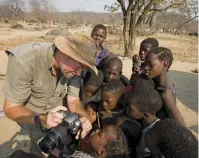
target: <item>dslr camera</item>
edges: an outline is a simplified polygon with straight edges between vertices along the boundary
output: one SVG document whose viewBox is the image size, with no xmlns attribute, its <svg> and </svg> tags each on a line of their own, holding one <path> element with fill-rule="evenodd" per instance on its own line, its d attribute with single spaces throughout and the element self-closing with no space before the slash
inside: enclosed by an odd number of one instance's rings
<svg viewBox="0 0 199 158">
<path fill-rule="evenodd" d="M 79 129 L 80 130 L 82 129 L 81 122 L 79 119 L 78 115 L 74 113 L 70 113 L 69 111 L 65 112 L 66 111 L 59 111 L 64 117 L 61 123 L 47 132 L 45 137 L 43 137 L 39 144 L 40 149 L 45 153 L 50 153 L 55 149 L 57 149 L 59 152 L 60 150 L 59 157 L 66 157 L 63 155 L 72 155 L 74 152 L 74 141 L 75 141 L 74 137 L 77 133 Z"/>
</svg>

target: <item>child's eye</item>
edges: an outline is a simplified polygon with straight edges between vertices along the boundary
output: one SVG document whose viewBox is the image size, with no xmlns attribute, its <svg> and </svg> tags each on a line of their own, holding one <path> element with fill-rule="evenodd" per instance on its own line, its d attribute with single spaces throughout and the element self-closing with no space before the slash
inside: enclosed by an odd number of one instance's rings
<svg viewBox="0 0 199 158">
<path fill-rule="evenodd" d="M 149 64 L 150 69 L 153 65 L 151 64 Z"/>
</svg>

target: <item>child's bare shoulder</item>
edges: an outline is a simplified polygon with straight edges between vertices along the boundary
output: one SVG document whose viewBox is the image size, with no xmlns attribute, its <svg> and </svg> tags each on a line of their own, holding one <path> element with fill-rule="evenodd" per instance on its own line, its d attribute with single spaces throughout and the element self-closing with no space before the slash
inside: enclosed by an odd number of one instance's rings
<svg viewBox="0 0 199 158">
<path fill-rule="evenodd" d="M 166 89 L 167 88 L 173 90 L 174 89 L 174 85 L 170 77 L 167 77 Z"/>
</svg>

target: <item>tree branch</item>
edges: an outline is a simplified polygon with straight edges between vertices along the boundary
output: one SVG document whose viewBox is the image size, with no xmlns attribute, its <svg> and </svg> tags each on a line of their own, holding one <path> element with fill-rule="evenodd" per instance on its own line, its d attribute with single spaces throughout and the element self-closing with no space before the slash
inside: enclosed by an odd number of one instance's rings
<svg viewBox="0 0 199 158">
<path fill-rule="evenodd" d="M 183 1 L 179 3 L 174 3 L 169 5 L 166 7 L 162 9 L 159 9 L 155 8 L 149 10 L 151 11 L 159 12 L 167 10 L 171 8 L 176 5 L 180 5 L 183 4 Z"/>
<path fill-rule="evenodd" d="M 146 6 L 143 10 L 142 14 L 140 15 L 138 19 L 136 24 L 137 26 L 141 24 L 142 20 L 148 11 L 149 11 L 153 4 L 153 0 L 151 0 Z"/>
<path fill-rule="evenodd" d="M 176 34 L 178 32 L 180 28 L 181 28 L 187 23 L 193 20 L 199 16 L 194 16 L 194 17 L 184 22 L 179 26 L 175 32 Z"/>
<path fill-rule="evenodd" d="M 126 10 L 124 2 L 124 0 L 117 0 L 117 2 L 121 5 L 121 9 L 123 13 L 124 16 L 126 14 Z"/>
</svg>

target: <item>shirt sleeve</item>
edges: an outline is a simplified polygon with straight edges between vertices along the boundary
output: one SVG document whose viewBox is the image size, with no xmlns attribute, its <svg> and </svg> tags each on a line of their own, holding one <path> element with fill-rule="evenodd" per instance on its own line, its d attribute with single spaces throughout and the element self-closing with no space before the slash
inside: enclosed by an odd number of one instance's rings
<svg viewBox="0 0 199 158">
<path fill-rule="evenodd" d="M 31 85 L 32 79 L 31 75 L 24 71 L 23 67 L 11 53 L 9 56 L 9 57 L 6 74 L 3 87 L 3 92 L 5 96 L 6 99 L 13 102 L 13 103 L 22 104 L 27 100 L 31 93 L 32 83 Z"/>
<path fill-rule="evenodd" d="M 68 85 L 68 95 L 71 96 L 75 97 L 79 97 L 81 82 L 81 77 L 76 75 L 77 76 L 74 76 L 71 80 Z"/>
</svg>

